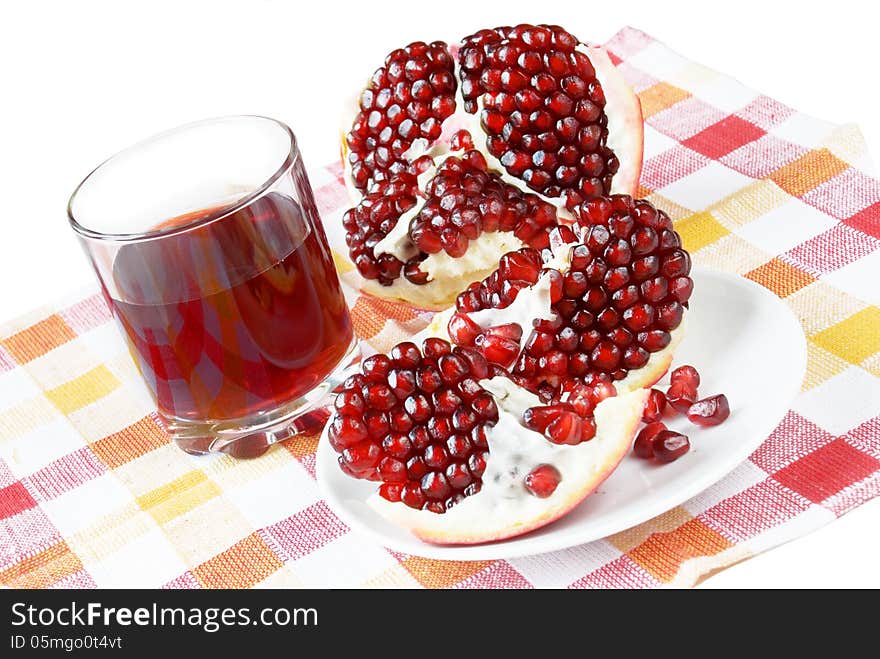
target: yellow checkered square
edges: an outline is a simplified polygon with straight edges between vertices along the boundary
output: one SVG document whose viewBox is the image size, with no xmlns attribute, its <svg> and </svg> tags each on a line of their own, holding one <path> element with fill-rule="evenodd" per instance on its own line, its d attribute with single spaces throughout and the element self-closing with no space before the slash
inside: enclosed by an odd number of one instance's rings
<svg viewBox="0 0 880 659">
<path fill-rule="evenodd" d="M 221 491 L 217 484 L 207 478 L 203 472 L 194 470 L 184 475 L 137 498 L 138 504 L 156 520 L 158 524 L 163 524 L 192 510 L 203 503 L 220 495 Z"/>
<path fill-rule="evenodd" d="M 61 385 L 45 392 L 47 397 L 63 414 L 69 414 L 78 409 L 96 401 L 109 393 L 119 386 L 120 382 L 103 364 Z"/>
<path fill-rule="evenodd" d="M 782 206 L 790 201 L 791 197 L 771 181 L 761 180 L 753 183 L 710 206 L 708 210 L 720 223 L 732 230 L 748 224 L 774 209 Z"/>
<path fill-rule="evenodd" d="M 854 364 L 859 364 L 880 350 L 880 309 L 872 306 L 866 308 L 814 335 L 811 340 L 824 349 Z"/>
<path fill-rule="evenodd" d="M 59 417 L 59 411 L 43 396 L 41 395 L 21 402 L 8 409 L 4 410 L 0 416 L 0 440 L 11 439 L 22 436 Z"/>
<path fill-rule="evenodd" d="M 157 527 L 155 520 L 135 503 L 131 502 L 126 504 L 113 513 L 104 516 L 88 527 L 69 538 L 70 545 L 83 560 L 87 564 L 99 562 Z"/>
<path fill-rule="evenodd" d="M 729 234 L 729 230 L 722 226 L 709 212 L 698 212 L 675 223 L 675 228 L 681 236 L 684 248 L 693 253 Z"/>
<path fill-rule="evenodd" d="M 880 378 L 880 353 L 876 353 L 861 363 L 861 367 L 876 377 Z"/>
</svg>

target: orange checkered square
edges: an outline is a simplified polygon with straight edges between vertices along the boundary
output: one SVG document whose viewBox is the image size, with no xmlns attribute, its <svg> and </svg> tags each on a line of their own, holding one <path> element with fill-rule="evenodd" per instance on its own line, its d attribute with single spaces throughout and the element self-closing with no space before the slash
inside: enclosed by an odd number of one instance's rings
<svg viewBox="0 0 880 659">
<path fill-rule="evenodd" d="M 73 329 L 57 314 L 53 314 L 43 320 L 0 341 L 0 343 L 13 358 L 20 364 L 25 364 L 74 339 L 76 335 Z"/>
<path fill-rule="evenodd" d="M 766 287 L 780 297 L 785 298 L 808 285 L 816 280 L 814 276 L 778 258 L 775 257 L 761 266 L 744 274 L 744 276 Z"/>
</svg>

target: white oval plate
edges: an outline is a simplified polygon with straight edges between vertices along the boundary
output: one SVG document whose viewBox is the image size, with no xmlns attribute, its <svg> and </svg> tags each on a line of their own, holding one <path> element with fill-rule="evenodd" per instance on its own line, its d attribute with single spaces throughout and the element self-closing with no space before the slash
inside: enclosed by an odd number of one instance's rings
<svg viewBox="0 0 880 659">
<path fill-rule="evenodd" d="M 695 286 L 686 336 L 675 355 L 674 365 L 694 364 L 701 373 L 700 395 L 726 393 L 732 410 L 727 422 L 713 428 L 700 428 L 677 416 L 667 425 L 690 436 L 691 451 L 673 464 L 659 465 L 628 455 L 600 488 L 565 517 L 539 530 L 509 540 L 474 546 L 438 546 L 423 542 L 405 530 L 386 521 L 364 503 L 377 484 L 348 477 L 337 466 L 336 455 L 323 434 L 318 448 L 316 469 L 319 488 L 334 512 L 351 528 L 369 535 L 388 549 L 429 558 L 453 560 L 492 560 L 551 552 L 596 540 L 636 525 L 675 507 L 724 477 L 754 451 L 781 421 L 801 387 L 806 365 L 806 343 L 800 325 L 784 303 L 764 287 L 738 276 L 699 268 L 694 271 Z"/>
</svg>

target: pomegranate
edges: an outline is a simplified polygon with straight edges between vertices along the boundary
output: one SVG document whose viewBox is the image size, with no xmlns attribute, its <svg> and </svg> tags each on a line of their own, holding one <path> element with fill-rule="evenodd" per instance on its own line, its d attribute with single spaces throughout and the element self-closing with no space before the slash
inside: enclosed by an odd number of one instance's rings
<svg viewBox="0 0 880 659">
<path fill-rule="evenodd" d="M 565 381 L 601 380 L 617 383 L 620 392 L 656 383 L 669 366 L 692 289 L 689 258 L 667 215 L 646 201 L 619 195 L 608 198 L 602 197 L 576 206 L 574 211 L 579 220 L 571 227 L 560 227 L 551 231 L 550 240 L 556 246 L 542 251 L 528 247 L 503 255 L 495 271 L 457 296 L 455 309 L 447 321 L 447 332 L 453 343 L 481 347 L 497 325 L 517 323 L 523 328 L 520 351 L 512 368 L 513 379 L 535 392 L 547 391 L 550 399 Z M 483 352 L 490 363 L 497 352 Z M 660 405 L 655 393 L 651 405 Z M 672 385 L 686 387 L 689 381 Z"/>
<path fill-rule="evenodd" d="M 588 410 L 581 402 L 554 411 L 541 411 L 541 400 L 503 375 L 496 375 L 478 348 L 454 346 L 439 338 L 428 337 L 418 346 L 412 342 L 399 343 L 387 354 L 374 355 L 363 361 L 361 372 L 348 378 L 337 397 L 326 435 L 344 472 L 354 477 L 377 481 L 377 492 L 368 503 L 385 517 L 406 527 L 422 539 L 441 544 L 484 542 L 514 536 L 544 525 L 564 514 L 590 493 L 611 473 L 629 448 L 648 392 L 640 391 L 605 398 Z M 592 432 L 583 432 L 584 425 L 592 426 Z"/>
<path fill-rule="evenodd" d="M 634 193 L 641 168 L 643 127 L 640 104 L 602 48 L 586 45 L 559 26 L 523 25 L 479 31 L 453 48 L 443 42 L 416 42 L 390 53 L 359 96 L 355 114 L 342 142 L 345 176 L 355 206 L 342 217 L 350 256 L 364 280 L 365 291 L 406 300 L 424 308 L 444 309 L 469 282 L 486 277 L 502 254 L 523 247 L 546 248 L 552 227 L 573 221 L 572 209 L 584 200 L 615 192 Z"/>
</svg>

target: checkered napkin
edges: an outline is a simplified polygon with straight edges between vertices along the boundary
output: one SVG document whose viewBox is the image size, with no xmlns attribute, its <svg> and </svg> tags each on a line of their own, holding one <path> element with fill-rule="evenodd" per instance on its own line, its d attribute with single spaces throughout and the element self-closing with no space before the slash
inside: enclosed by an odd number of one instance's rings
<svg viewBox="0 0 880 659">
<path fill-rule="evenodd" d="M 871 168 L 857 127 L 833 125 L 806 116 L 676 54 L 644 33 L 627 27 L 607 45 L 641 98 L 647 124 L 642 193 L 670 214 L 697 264 L 730 271 L 759 282 L 784 299 L 800 320 L 808 341 L 808 368 L 802 391 L 782 423 L 750 458 L 719 483 L 659 517 L 608 538 L 560 552 L 505 561 L 445 562 L 392 553 L 347 528 L 319 497 L 314 478 L 316 437 L 289 442 L 254 461 L 188 456 L 170 444 L 155 422 L 155 412 L 103 302 L 94 290 L 0 327 L 0 584 L 19 587 L 120 586 L 215 587 L 281 586 L 528 587 L 632 587 L 693 584 L 704 575 L 820 527 L 880 492 L 880 182 L 866 174 Z M 380 351 L 424 327 L 430 316 L 404 305 L 358 295 L 352 265 L 338 257 L 358 335 Z M 310 173 L 333 244 L 342 246 L 339 218 L 348 201 L 337 166 Z"/>
</svg>

